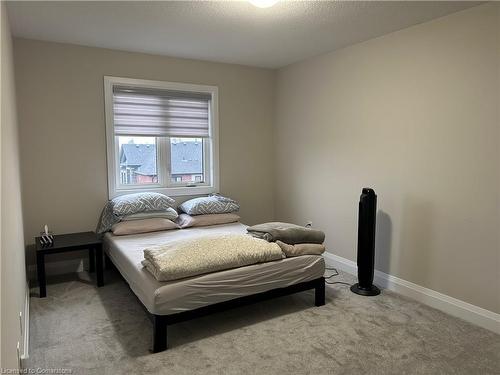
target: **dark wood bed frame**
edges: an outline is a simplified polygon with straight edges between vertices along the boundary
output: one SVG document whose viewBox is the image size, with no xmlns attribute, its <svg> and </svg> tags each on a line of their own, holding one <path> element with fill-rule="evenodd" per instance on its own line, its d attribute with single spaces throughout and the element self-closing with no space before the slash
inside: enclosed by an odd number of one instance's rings
<svg viewBox="0 0 500 375">
<path fill-rule="evenodd" d="M 292 294 L 312 289 L 315 289 L 315 306 L 321 306 L 325 304 L 325 282 L 324 277 L 296 284 L 283 288 L 279 288 L 256 294 L 246 296 L 214 304 L 202 307 L 197 309 L 169 315 L 158 315 L 152 314 L 153 318 L 153 353 L 161 352 L 167 349 L 167 327 L 170 325 L 199 317 L 233 308 L 242 306 L 273 298 Z"/>
<path fill-rule="evenodd" d="M 167 349 L 167 327 L 171 325 L 203 316 L 222 311 L 274 298 L 288 295 L 312 289 L 315 289 L 315 306 L 323 306 L 325 303 L 325 281 L 324 276 L 316 279 L 305 282 L 295 284 L 287 287 L 274 289 L 260 293 L 250 295 L 218 303 L 179 313 L 167 315 L 161 315 L 151 314 L 153 322 L 153 345 L 152 352 L 155 353 L 163 351 Z M 112 262 L 109 257 L 105 254 L 105 265 L 106 269 L 111 268 Z"/>
</svg>

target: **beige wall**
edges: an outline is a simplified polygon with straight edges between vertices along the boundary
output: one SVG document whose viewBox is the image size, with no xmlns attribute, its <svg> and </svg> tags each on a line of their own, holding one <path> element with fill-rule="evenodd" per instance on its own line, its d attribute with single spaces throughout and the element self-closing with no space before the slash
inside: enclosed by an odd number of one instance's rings
<svg viewBox="0 0 500 375">
<path fill-rule="evenodd" d="M 103 86 L 104 75 L 215 85 L 219 87 L 220 147 L 220 192 L 240 201 L 242 221 L 250 224 L 272 219 L 273 213 L 272 138 L 274 72 L 270 70 L 165 57 L 159 56 L 20 39 L 15 39 L 16 80 L 20 107 L 21 140 L 26 242 L 31 243 L 44 224 L 48 223 L 56 233 L 90 230 L 94 230 L 101 209 L 107 199 L 107 181 Z"/>
<path fill-rule="evenodd" d="M 378 195 L 378 228 L 376 269 L 493 311 L 500 312 L 499 237 L 500 176 L 499 83 L 499 39 L 498 4 L 486 4 L 280 69 L 277 79 L 275 142 L 275 178 L 276 219 L 303 223 L 311 219 L 315 226 L 326 231 L 328 251 L 351 260 L 356 260 L 357 205 L 362 186 L 374 187 Z"/>
<path fill-rule="evenodd" d="M 0 249 L 1 279 L 0 283 L 1 293 L 1 368 L 18 368 L 17 351 L 17 343 L 20 342 L 21 353 L 23 349 L 23 343 L 19 321 L 19 312 L 24 313 L 26 286 L 23 228 L 21 196 L 19 152 L 18 147 L 18 130 L 16 112 L 12 47 L 12 40 L 5 8 L 3 1 L 0 5 L 1 21 L 1 120 L 0 126 L 1 152 L 1 182 Z"/>
</svg>

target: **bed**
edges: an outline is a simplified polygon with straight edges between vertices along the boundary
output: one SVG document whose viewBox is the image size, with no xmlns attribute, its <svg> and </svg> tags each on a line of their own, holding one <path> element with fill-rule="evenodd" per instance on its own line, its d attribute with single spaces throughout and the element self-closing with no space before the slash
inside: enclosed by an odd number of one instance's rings
<svg viewBox="0 0 500 375">
<path fill-rule="evenodd" d="M 325 266 L 323 256 L 307 255 L 226 270 L 167 282 L 159 282 L 142 266 L 143 249 L 176 240 L 212 234 L 233 233 L 246 233 L 246 226 L 240 223 L 228 224 L 123 236 L 114 236 L 108 232 L 104 237 L 104 250 L 107 261 L 111 261 L 121 274 L 137 297 L 152 316 L 154 325 L 153 340 L 153 353 L 167 349 L 167 326 L 176 323 L 221 310 L 266 299 L 315 288 L 315 306 L 324 305 L 325 286 L 323 277 Z"/>
</svg>

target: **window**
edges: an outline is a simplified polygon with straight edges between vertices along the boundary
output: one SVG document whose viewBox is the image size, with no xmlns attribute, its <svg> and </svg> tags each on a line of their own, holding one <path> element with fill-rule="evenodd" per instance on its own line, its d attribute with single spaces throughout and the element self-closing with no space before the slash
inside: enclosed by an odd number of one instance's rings
<svg viewBox="0 0 500 375">
<path fill-rule="evenodd" d="M 110 197 L 138 191 L 156 191 L 171 195 L 193 195 L 217 192 L 218 174 L 218 144 L 217 87 L 111 77 L 104 77 L 105 91 L 106 127 L 108 158 L 108 181 Z"/>
</svg>

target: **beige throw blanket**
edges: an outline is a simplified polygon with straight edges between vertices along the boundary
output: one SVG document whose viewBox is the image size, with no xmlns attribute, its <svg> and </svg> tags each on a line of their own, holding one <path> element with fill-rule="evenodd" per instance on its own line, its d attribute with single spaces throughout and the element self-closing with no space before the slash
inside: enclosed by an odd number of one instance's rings
<svg viewBox="0 0 500 375">
<path fill-rule="evenodd" d="M 286 257 L 292 257 L 304 255 L 321 255 L 325 250 L 325 246 L 322 244 L 300 244 L 290 245 L 278 240 L 276 242 L 280 247 Z"/>
<path fill-rule="evenodd" d="M 143 250 L 145 259 L 142 263 L 154 276 L 158 281 L 169 281 L 193 276 L 208 273 L 264 262 L 279 260 L 284 257 L 280 247 L 276 243 L 272 243 L 243 234 L 222 234 L 217 235 L 209 235 L 192 239 L 174 241 L 170 243 Z"/>
<path fill-rule="evenodd" d="M 287 244 L 292 245 L 306 243 L 311 243 L 322 244 L 325 239 L 325 234 L 321 231 L 289 223 L 279 222 L 267 222 L 269 223 L 258 224 L 247 228 L 248 233 L 255 237 L 264 239 L 270 242 L 274 242 L 279 240 Z"/>
</svg>

